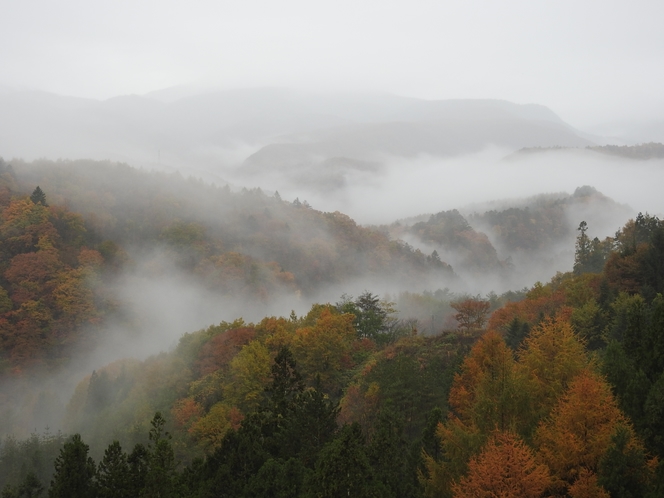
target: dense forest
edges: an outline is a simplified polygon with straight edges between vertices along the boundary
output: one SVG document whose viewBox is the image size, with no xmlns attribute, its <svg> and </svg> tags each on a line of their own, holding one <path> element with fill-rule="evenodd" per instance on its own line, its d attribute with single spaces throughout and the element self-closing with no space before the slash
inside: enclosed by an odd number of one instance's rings
<svg viewBox="0 0 664 498">
<path fill-rule="evenodd" d="M 512 263 L 498 255 L 507 247 L 535 254 L 569 232 L 567 205 L 610 201 L 588 187 L 566 197 L 548 197 L 526 207 L 504 207 L 464 216 L 458 211 L 442 212 L 416 222 L 364 228 L 342 213 L 323 213 L 299 200 L 293 202 L 254 189 L 235 192 L 176 175 L 146 173 L 115 163 L 14 161 L 0 164 L 0 316 L 2 428 L 5 435 L 0 446 L 0 483 L 3 498 L 30 496 L 215 496 L 538 497 L 542 496 L 597 497 L 660 496 L 664 493 L 664 253 L 664 221 L 642 213 L 604 240 L 589 236 L 592 224 L 577 218 L 572 238 L 573 267 L 545 283 L 537 282 L 520 291 L 471 295 L 453 287 L 467 267 L 478 274 L 489 269 L 510 273 Z M 183 334 L 174 347 L 145 358 L 120 357 L 83 375 L 66 403 L 62 431 L 27 434 L 51 405 L 45 392 L 27 396 L 17 410 L 18 393 L 33 387 L 42 374 L 54 374 L 100 344 L 110 321 L 137 328 L 141 319 L 129 313 L 112 283 L 146 265 L 155 276 L 174 268 L 197 281 L 208 292 L 266 304 L 284 294 L 317 298 L 325 288 L 340 289 L 335 300 L 315 302 L 300 312 L 286 308 L 271 316 L 236 318 Z M 381 296 L 370 290 L 344 295 L 343 284 L 355 278 L 376 284 L 399 279 L 406 289 Z M 395 237 L 398 232 L 441 248 L 428 254 Z M 450 285 L 435 292 L 414 292 L 439 282 Z"/>
</svg>

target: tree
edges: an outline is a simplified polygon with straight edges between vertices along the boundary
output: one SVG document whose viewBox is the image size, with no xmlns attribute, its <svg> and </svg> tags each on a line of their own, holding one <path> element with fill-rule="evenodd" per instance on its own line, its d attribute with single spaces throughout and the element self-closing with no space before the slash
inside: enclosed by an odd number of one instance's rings
<svg viewBox="0 0 664 498">
<path fill-rule="evenodd" d="M 353 301 L 351 296 L 343 295 L 340 302 L 336 303 L 336 309 L 342 313 L 354 314 L 355 318 L 353 324 L 357 332 L 358 337 L 363 338 L 368 338 L 377 342 L 387 342 L 388 338 L 384 335 L 388 332 L 392 321 L 396 321 L 395 317 L 391 319 L 389 315 L 394 313 L 393 304 L 381 301 L 378 296 L 368 291 L 364 291 L 358 298 Z"/>
<path fill-rule="evenodd" d="M 101 498 L 132 498 L 129 480 L 129 466 L 127 460 L 127 455 L 122 450 L 120 443 L 116 440 L 106 449 L 102 460 L 100 461 L 97 473 L 97 482 L 98 496 Z"/>
<path fill-rule="evenodd" d="M 364 448 L 365 442 L 359 425 L 353 424 L 344 427 L 336 438 L 322 449 L 315 471 L 312 477 L 312 486 L 315 491 L 315 495 L 324 498 L 335 498 L 343 496 L 364 497 L 380 497 L 385 496 L 383 487 L 378 485 L 375 481 L 374 473 Z"/>
<path fill-rule="evenodd" d="M 29 472 L 26 476 L 22 483 L 18 486 L 16 498 L 36 498 L 40 497 L 44 490 L 44 486 L 42 484 L 33 472 Z"/>
<path fill-rule="evenodd" d="M 356 335 L 353 325 L 353 316 L 349 314 L 337 314 L 327 307 L 322 309 L 319 316 L 315 321 L 315 325 L 297 329 L 292 342 L 293 352 L 304 377 L 311 386 L 316 379 L 320 379 L 323 390 L 336 396 L 340 391 L 342 386 L 340 381 L 341 373 L 352 365 L 351 348 Z"/>
<path fill-rule="evenodd" d="M 149 438 L 151 442 L 149 449 L 148 464 L 148 468 L 145 477 L 145 486 L 142 491 L 140 496 L 148 498 L 157 497 L 161 498 L 178 496 L 176 466 L 174 453 L 171 445 L 169 441 L 171 437 L 169 433 L 164 430 L 165 421 L 160 412 L 156 412 L 151 423 L 152 428 L 149 433 Z"/>
<path fill-rule="evenodd" d="M 416 467 L 409 457 L 408 446 L 403 436 L 403 422 L 393 413 L 389 411 L 382 411 L 373 428 L 373 432 L 367 450 L 369 461 L 374 471 L 376 479 L 385 487 L 385 497 L 405 498 L 416 496 L 417 482 Z"/>
<path fill-rule="evenodd" d="M 275 414 L 283 417 L 287 415 L 289 411 L 292 411 L 295 397 L 304 390 L 304 386 L 301 376 L 296 368 L 296 362 L 289 348 L 283 346 L 278 353 L 271 368 L 272 383 L 265 389 L 268 395 L 272 406 L 271 407 Z"/>
<path fill-rule="evenodd" d="M 643 446 L 635 437 L 630 427 L 618 424 L 611 438 L 611 444 L 608 450 L 599 462 L 598 483 L 615 498 L 633 498 L 646 496 L 653 476 Z"/>
<path fill-rule="evenodd" d="M 535 437 L 535 441 L 542 459 L 549 467 L 554 477 L 554 489 L 563 489 L 573 483 L 583 468 L 597 474 L 599 463 L 611 445 L 612 437 L 618 425 L 629 427 L 627 420 L 619 409 L 607 382 L 592 372 L 585 370 L 576 376 L 553 410 L 549 419 L 539 425 Z"/>
<path fill-rule="evenodd" d="M 560 397 L 568 388 L 573 379 L 578 375 L 588 366 L 589 362 L 583 343 L 579 340 L 569 323 L 562 318 L 546 319 L 533 329 L 530 334 L 525 340 L 519 354 L 518 364 L 522 374 L 527 380 L 526 388 L 529 400 L 529 410 L 524 410 L 524 414 L 532 417 L 529 421 L 524 417 L 527 427 L 522 428 L 524 435 L 529 437 L 541 419 L 547 416 Z"/>
<path fill-rule="evenodd" d="M 499 432 L 491 438 L 478 456 L 471 459 L 468 474 L 453 486 L 454 498 L 461 498 L 498 497 L 505 498 L 537 498 L 541 496 L 548 485 L 550 481 L 549 469 L 544 464 L 538 464 L 532 451 L 514 434 L 507 432 Z"/>
<path fill-rule="evenodd" d="M 30 197 L 30 200 L 35 204 L 40 204 L 46 207 L 49 205 L 46 202 L 46 198 L 45 194 L 39 186 L 37 186 L 34 190 Z"/>
<path fill-rule="evenodd" d="M 588 227 L 585 221 L 582 220 L 578 228 L 579 234 L 576 240 L 575 260 L 573 268 L 575 274 L 580 274 L 586 272 L 585 267 L 590 258 L 591 250 L 591 242 L 586 232 Z"/>
<path fill-rule="evenodd" d="M 55 461 L 55 473 L 49 489 L 49 498 L 92 498 L 96 495 L 94 480 L 96 473 L 96 466 L 92 458 L 88 456 L 89 447 L 82 440 L 80 434 L 75 434 L 63 447 Z"/>
<path fill-rule="evenodd" d="M 455 318 L 459 323 L 459 328 L 468 332 L 482 329 L 486 323 L 489 310 L 491 305 L 489 301 L 484 301 L 476 299 L 466 299 L 464 300 L 450 303 L 450 306 L 457 311 Z"/>
<path fill-rule="evenodd" d="M 257 339 L 242 347 L 238 354 L 233 358 L 230 364 L 230 377 L 225 387 L 226 394 L 230 403 L 240 408 L 246 413 L 258 406 L 262 399 L 270 379 L 270 370 L 271 358 L 268 349 Z"/>
</svg>

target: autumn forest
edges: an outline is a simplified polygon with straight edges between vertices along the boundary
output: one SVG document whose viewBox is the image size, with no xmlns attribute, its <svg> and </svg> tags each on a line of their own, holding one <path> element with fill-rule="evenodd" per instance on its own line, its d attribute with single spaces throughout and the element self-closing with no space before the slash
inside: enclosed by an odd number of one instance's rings
<svg viewBox="0 0 664 498">
<path fill-rule="evenodd" d="M 361 225 L 344 213 L 320 211 L 303 199 L 283 199 L 277 191 L 222 187 L 177 173 L 146 171 L 111 161 L 0 161 L 0 486 L 3 497 L 432 497 L 658 497 L 664 492 L 664 221 L 646 212 L 630 217 L 627 208 L 587 185 L 571 193 L 545 194 L 517 202 L 448 210 L 378 225 Z M 592 237 L 594 227 L 623 217 L 609 238 Z M 551 272 L 563 260 L 570 264 Z"/>
</svg>

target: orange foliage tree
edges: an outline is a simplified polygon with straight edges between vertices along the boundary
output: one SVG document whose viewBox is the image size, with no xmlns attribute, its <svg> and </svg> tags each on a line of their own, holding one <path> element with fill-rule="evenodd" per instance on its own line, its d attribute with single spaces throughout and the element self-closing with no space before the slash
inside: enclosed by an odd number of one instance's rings
<svg viewBox="0 0 664 498">
<path fill-rule="evenodd" d="M 600 460 L 610 446 L 612 436 L 618 424 L 630 427 L 629 423 L 619 409 L 607 382 L 599 376 L 589 370 L 583 370 L 570 384 L 569 388 L 562 396 L 553 410 L 549 419 L 541 423 L 535 435 L 535 441 L 542 461 L 548 465 L 554 477 L 554 488 L 559 491 L 574 483 L 583 469 L 596 473 Z"/>
<path fill-rule="evenodd" d="M 542 496 L 550 481 L 549 471 L 546 465 L 538 464 L 531 449 L 524 444 L 517 436 L 511 433 L 500 432 L 491 438 L 480 454 L 470 460 L 468 474 L 452 487 L 455 498 L 479 498 L 483 497 L 520 498 L 537 498 Z"/>
<path fill-rule="evenodd" d="M 455 318 L 459 323 L 459 328 L 468 332 L 482 329 L 486 323 L 491 302 L 474 299 L 466 299 L 464 300 L 450 303 L 450 306 L 457 311 Z"/>
</svg>

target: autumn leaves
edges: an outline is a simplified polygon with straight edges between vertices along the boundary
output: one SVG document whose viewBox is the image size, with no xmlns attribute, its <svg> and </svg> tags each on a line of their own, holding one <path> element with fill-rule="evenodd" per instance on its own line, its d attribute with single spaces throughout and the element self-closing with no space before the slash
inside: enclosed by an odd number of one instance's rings
<svg viewBox="0 0 664 498">
<path fill-rule="evenodd" d="M 438 461 L 426 454 L 425 461 L 428 476 L 424 480 L 429 496 L 474 497 L 478 496 L 539 497 L 545 492 L 557 496 L 608 496 L 601 485 L 625 470 L 611 460 L 611 452 L 640 454 L 639 466 L 644 480 L 652 477 L 648 470 L 654 464 L 646 459 L 642 444 L 635 435 L 630 423 L 619 409 L 608 384 L 597 372 L 597 367 L 567 321 L 560 318 L 546 320 L 533 330 L 515 356 L 498 334 L 490 331 L 477 342 L 456 376 L 450 394 L 451 415 L 437 429 L 443 456 Z M 616 439 L 620 433 L 623 440 L 622 449 L 616 449 Z"/>
</svg>

